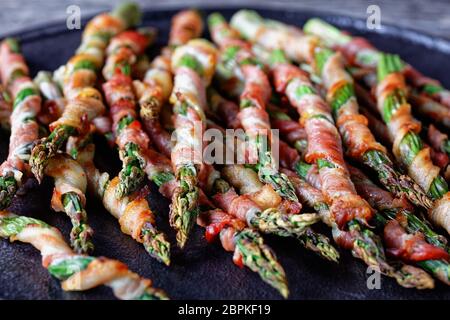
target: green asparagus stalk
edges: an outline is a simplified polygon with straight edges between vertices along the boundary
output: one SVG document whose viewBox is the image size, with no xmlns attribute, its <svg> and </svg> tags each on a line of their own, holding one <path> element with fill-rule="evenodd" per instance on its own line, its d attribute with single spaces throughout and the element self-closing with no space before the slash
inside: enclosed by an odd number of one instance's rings
<svg viewBox="0 0 450 320">
<path fill-rule="evenodd" d="M 132 272 L 123 264 L 117 261 L 105 258 L 98 258 L 91 256 L 75 254 L 67 245 L 59 231 L 40 220 L 24 216 L 19 216 L 4 212 L 0 214 L 0 237 L 20 241 L 31 244 L 41 251 L 44 260 L 51 258 L 47 268 L 49 273 L 56 278 L 62 281 L 62 289 L 71 291 L 80 290 L 79 278 L 77 282 L 75 277 L 83 277 L 83 270 L 90 269 L 90 275 L 101 279 L 101 275 L 95 270 L 101 270 L 103 264 L 115 270 L 110 269 L 111 275 L 100 283 L 112 288 L 117 298 L 124 299 L 151 300 L 164 300 L 168 299 L 164 291 L 151 287 L 151 281 L 144 279 Z M 138 295 L 130 297 L 127 291 L 129 287 L 137 288 L 141 286 L 142 289 L 136 291 Z M 39 232 L 32 232 L 38 228 Z M 29 230 L 28 234 L 23 233 Z M 86 290 L 82 286 L 81 290 Z"/>
<path fill-rule="evenodd" d="M 258 273 L 263 280 L 275 288 L 281 293 L 283 297 L 287 298 L 289 291 L 286 280 L 285 272 L 284 271 L 277 261 L 275 255 L 271 249 L 263 243 L 263 239 L 254 231 L 250 229 L 245 229 L 236 234 L 236 245 L 235 254 L 239 254 L 242 258 L 242 263 L 253 271 Z"/>
<path fill-rule="evenodd" d="M 403 138 L 399 145 L 400 154 L 399 159 L 406 167 L 409 167 L 420 151 L 425 147 L 419 135 L 411 129 Z M 396 89 L 385 99 L 383 107 L 383 119 L 387 125 L 400 106 L 406 104 L 406 93 L 401 89 Z M 387 75 L 400 72 L 403 67 L 403 64 L 397 55 L 382 54 L 379 61 L 377 71 L 378 81 L 382 81 Z M 440 198 L 448 192 L 448 185 L 442 176 L 438 175 L 437 174 L 428 190 L 425 190 L 432 199 L 435 200 Z"/>
<path fill-rule="evenodd" d="M 199 190 L 197 186 L 197 171 L 195 167 L 191 166 L 184 166 L 179 171 L 177 179 L 180 182 L 180 186 L 176 190 L 172 200 L 170 220 L 170 224 L 177 230 L 177 241 L 180 247 L 183 248 L 188 238 L 189 233 L 192 229 L 199 212 L 198 205 Z"/>
<path fill-rule="evenodd" d="M 87 223 L 87 215 L 79 197 L 76 193 L 72 192 L 68 192 L 62 196 L 62 200 L 66 214 L 70 217 L 72 225 L 72 229 L 70 234 L 70 238 L 71 244 L 75 251 L 79 253 L 82 252 L 91 252 L 94 248 L 93 244 L 91 240 L 93 234 L 93 230 Z"/>
</svg>

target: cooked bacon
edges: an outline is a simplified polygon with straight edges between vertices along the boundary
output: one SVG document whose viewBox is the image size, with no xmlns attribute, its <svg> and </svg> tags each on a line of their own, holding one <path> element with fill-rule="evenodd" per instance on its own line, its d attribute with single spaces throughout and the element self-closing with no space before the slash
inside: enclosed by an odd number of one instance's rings
<svg viewBox="0 0 450 320">
<path fill-rule="evenodd" d="M 241 128 L 241 124 L 238 118 L 239 110 L 239 106 L 235 103 L 229 100 L 224 99 L 223 97 L 216 93 L 213 93 L 209 101 L 209 107 L 217 118 L 222 121 L 227 128 L 237 129 Z"/>
<path fill-rule="evenodd" d="M 288 120 L 272 119 L 271 122 L 272 127 L 279 130 L 280 134 L 289 144 L 293 145 L 296 141 L 307 140 L 307 135 L 305 130 L 300 123 L 293 120 Z"/>
<path fill-rule="evenodd" d="M 245 194 L 254 193 L 259 191 L 263 184 L 259 180 L 258 176 L 253 170 L 249 168 L 245 168 L 244 166 L 240 165 L 228 165 L 223 168 L 221 172 L 228 181 L 238 189 L 240 193 Z"/>
<path fill-rule="evenodd" d="M 219 209 L 215 209 L 206 212 L 202 212 L 197 220 L 198 224 L 206 228 L 205 232 L 205 236 L 208 241 L 213 241 L 216 236 L 220 233 L 220 238 L 223 248 L 227 251 L 234 251 L 235 247 L 235 240 L 234 238 L 237 231 L 241 230 L 245 227 L 245 223 L 235 218 L 223 211 Z"/>
<path fill-rule="evenodd" d="M 53 178 L 55 187 L 53 193 L 51 203 L 53 209 L 58 212 L 64 212 L 64 206 L 62 200 L 63 195 L 70 192 L 77 194 L 83 206 L 85 206 L 86 200 L 85 194 L 87 185 L 87 179 L 84 171 L 80 164 L 68 156 L 61 154 L 59 154 L 52 158 L 51 158 L 45 170 L 45 174 Z"/>
<path fill-rule="evenodd" d="M 261 211 L 261 210 L 248 196 L 244 195 L 239 196 L 234 190 L 233 187 L 224 193 L 217 193 L 212 197 L 214 202 L 218 207 L 232 215 L 243 221 L 247 221 L 248 217 L 249 217 L 256 212 Z"/>
<path fill-rule="evenodd" d="M 175 72 L 175 77 L 174 86 L 171 97 L 171 102 L 181 108 L 184 104 L 186 107 L 184 112 L 174 112 L 174 123 L 176 130 L 176 141 L 171 153 L 172 162 L 176 172 L 182 167 L 186 165 L 193 165 L 200 166 L 202 162 L 203 143 L 202 139 L 206 124 L 205 122 L 206 118 L 204 112 L 206 109 L 206 87 L 209 83 L 213 74 L 217 57 L 217 52 L 215 48 L 205 40 L 198 39 L 189 41 L 187 44 L 176 49 L 172 57 L 172 66 Z M 184 66 L 178 66 L 178 62 L 185 54 L 194 55 L 198 61 L 202 64 L 203 70 L 201 75 L 189 68 Z"/>
<path fill-rule="evenodd" d="M 232 16 L 231 25 L 235 27 L 239 26 L 239 30 L 244 34 L 245 38 L 250 39 L 254 43 L 258 44 L 270 50 L 281 49 L 286 52 L 287 56 L 292 60 L 303 61 L 310 61 L 314 53 L 314 49 L 319 41 L 318 37 L 303 34 L 301 30 L 296 27 L 287 25 L 279 22 L 273 23 L 268 26 L 260 21 L 260 19 L 252 19 L 247 16 L 245 12 L 239 12 Z"/>
<path fill-rule="evenodd" d="M 186 43 L 190 40 L 196 38 L 200 36 L 203 30 L 203 21 L 197 10 L 185 10 L 178 13 L 172 18 L 171 27 L 169 38 L 169 46 L 177 46 L 182 45 Z"/>
<path fill-rule="evenodd" d="M 437 150 L 441 150 L 443 144 L 447 139 L 448 141 L 448 135 L 440 131 L 432 124 L 430 124 L 428 128 L 427 134 L 428 140 L 433 148 Z"/>
<path fill-rule="evenodd" d="M 343 158 L 343 154 L 341 142 L 337 130 L 333 124 L 327 120 L 316 118 L 308 120 L 305 124 L 305 129 L 308 136 L 308 149 L 305 159 L 308 163 L 314 163 L 319 159 L 325 159 L 341 168 L 345 168 L 345 164 Z"/>
<path fill-rule="evenodd" d="M 429 215 L 431 219 L 435 224 L 443 227 L 446 231 L 450 233 L 450 214 L 449 216 L 450 208 L 450 192 L 447 192 L 443 197 L 435 202 L 434 207 L 430 210 Z"/>
<path fill-rule="evenodd" d="M 441 248 L 429 244 L 424 240 L 423 236 L 418 234 L 414 235 L 408 234 L 405 231 L 397 220 L 391 220 L 386 225 L 384 231 L 384 237 L 388 253 L 394 256 L 408 261 L 417 262 L 427 260 L 436 260 L 443 259 L 448 260 L 449 256 L 447 252 Z"/>
<path fill-rule="evenodd" d="M 450 108 L 443 105 L 428 97 L 427 95 L 423 94 L 412 93 L 409 98 L 410 101 L 413 106 L 413 111 L 418 115 L 427 118 L 432 121 L 440 124 L 450 129 Z"/>
<path fill-rule="evenodd" d="M 241 95 L 240 100 L 248 100 L 252 102 L 252 105 L 262 110 L 265 110 L 265 106 L 271 94 L 271 87 L 268 79 L 266 75 L 262 69 L 259 66 L 249 64 L 242 66 L 242 72 L 245 79 L 245 86 L 244 90 Z"/>
<path fill-rule="evenodd" d="M 375 184 L 360 170 L 352 166 L 348 166 L 349 171 L 353 182 L 357 191 L 362 197 L 368 201 L 370 205 L 380 211 L 392 209 L 399 209 L 399 208 L 411 211 L 411 213 L 414 209 L 411 203 L 410 203 L 404 198 L 395 198 L 392 194 L 385 190 L 380 188 Z"/>
<path fill-rule="evenodd" d="M 360 110 L 363 115 L 367 118 L 370 130 L 372 131 L 377 138 L 381 141 L 383 145 L 390 148 L 391 147 L 393 142 L 386 125 L 379 119 L 374 116 L 367 108 L 362 107 Z"/>
</svg>

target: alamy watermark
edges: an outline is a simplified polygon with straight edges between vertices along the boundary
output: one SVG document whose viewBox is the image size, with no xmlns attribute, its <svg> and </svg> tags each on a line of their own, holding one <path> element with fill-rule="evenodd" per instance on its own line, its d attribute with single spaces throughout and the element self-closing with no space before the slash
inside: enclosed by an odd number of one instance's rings
<svg viewBox="0 0 450 320">
<path fill-rule="evenodd" d="M 367 8 L 366 12 L 368 15 L 366 21 L 366 25 L 367 29 L 371 30 L 380 29 L 381 27 L 381 10 L 379 6 L 377 5 L 369 5 Z"/>
<path fill-rule="evenodd" d="M 191 124 L 178 129 L 173 132 L 171 138 L 172 142 L 178 142 L 183 150 L 183 158 L 197 164 L 256 164 L 265 156 L 270 152 L 271 164 L 278 169 L 279 163 L 279 129 L 260 129 L 248 136 L 243 129 L 229 129 L 213 128 L 204 129 L 202 121 L 194 121 Z"/>
<path fill-rule="evenodd" d="M 66 25 L 69 30 L 80 30 L 81 28 L 81 9 L 79 6 L 75 5 L 69 5 L 66 9 L 66 14 L 68 15 L 66 19 Z"/>
</svg>

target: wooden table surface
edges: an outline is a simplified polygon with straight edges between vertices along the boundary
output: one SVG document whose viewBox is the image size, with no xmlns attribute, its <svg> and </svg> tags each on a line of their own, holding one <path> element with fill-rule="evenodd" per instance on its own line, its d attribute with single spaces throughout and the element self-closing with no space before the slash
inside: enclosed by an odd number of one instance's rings
<svg viewBox="0 0 450 320">
<path fill-rule="evenodd" d="M 279 7 L 287 3 L 298 8 L 313 10 L 333 12 L 337 14 L 346 15 L 363 18 L 367 16 L 366 10 L 369 5 L 377 4 L 381 10 L 381 23 L 397 24 L 450 39 L 450 0 L 332 0 L 300 0 L 296 1 L 238 0 L 227 0 L 223 1 L 209 0 L 134 0 L 146 8 L 162 7 L 167 8 L 176 6 L 191 7 L 207 6 L 242 5 L 246 3 Z M 64 20 L 67 16 L 66 9 L 69 5 L 79 5 L 82 15 L 89 15 L 100 11 L 107 10 L 122 0 L 0 0 L 0 36 L 7 33 L 47 22 Z"/>
</svg>

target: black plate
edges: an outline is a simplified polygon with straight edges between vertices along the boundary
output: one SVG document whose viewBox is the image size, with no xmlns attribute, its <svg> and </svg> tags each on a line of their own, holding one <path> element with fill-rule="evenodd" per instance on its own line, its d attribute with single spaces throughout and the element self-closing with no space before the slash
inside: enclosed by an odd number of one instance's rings
<svg viewBox="0 0 450 320">
<path fill-rule="evenodd" d="M 218 243 L 207 244 L 200 228 L 196 227 L 186 249 L 182 252 L 175 248 L 174 235 L 167 222 L 168 202 L 159 195 L 154 185 L 149 199 L 151 207 L 158 216 L 158 224 L 169 236 L 174 248 L 171 267 L 167 268 L 156 262 L 147 255 L 142 246 L 120 232 L 117 221 L 103 209 L 98 200 L 89 198 L 87 209 L 90 223 L 95 231 L 95 254 L 123 260 L 133 270 L 154 280 L 155 285 L 165 289 L 172 299 L 281 299 L 276 291 L 261 281 L 257 275 L 246 269 L 240 269 L 232 263 L 231 254 L 225 252 Z M 290 286 L 290 299 L 450 299 L 450 289 L 437 282 L 436 290 L 422 291 L 401 288 L 391 279 L 382 276 L 381 289 L 368 290 L 366 283 L 367 279 L 366 266 L 346 252 L 341 252 L 342 257 L 339 265 L 328 263 L 301 248 L 294 240 L 266 237 L 266 241 L 277 252 L 279 259 L 286 271 Z M 343 17 L 286 9 L 265 9 L 258 10 L 263 16 L 302 26 L 309 17 L 318 16 L 352 32 L 366 37 L 382 50 L 398 53 L 406 60 L 428 75 L 437 78 L 450 88 L 450 78 L 446 69 L 450 55 L 450 42 L 401 28 L 386 26 L 374 33 L 366 30 L 364 21 Z M 58 281 L 50 276 L 42 266 L 38 251 L 29 245 L 0 240 L 0 298 L 7 299 L 108 299 L 113 298 L 111 291 L 104 287 L 81 293 L 68 293 L 61 290 Z M 53 70 L 65 62 L 73 53 L 80 41 L 81 31 L 68 31 L 64 22 L 56 24 L 38 27 L 15 34 L 21 41 L 24 53 L 33 75 L 39 70 Z M 39 189 L 34 181 L 28 181 L 31 188 L 27 195 L 16 199 L 12 207 L 12 211 L 38 217 L 59 228 L 67 238 L 70 228 L 70 222 L 64 214 L 52 212 L 49 206 L 53 181 L 47 180 Z M 145 11 L 144 24 L 159 28 L 158 45 L 165 45 L 171 18 L 175 10 Z M 118 172 L 119 165 L 117 153 L 113 153 L 103 146 L 98 147 L 97 162 L 100 167 L 114 174 Z M 0 136 L 0 159 L 6 158 L 8 138 L 4 134 Z M 228 18 L 238 9 L 228 7 L 220 11 Z M 213 11 L 205 9 L 205 15 Z"/>
</svg>

